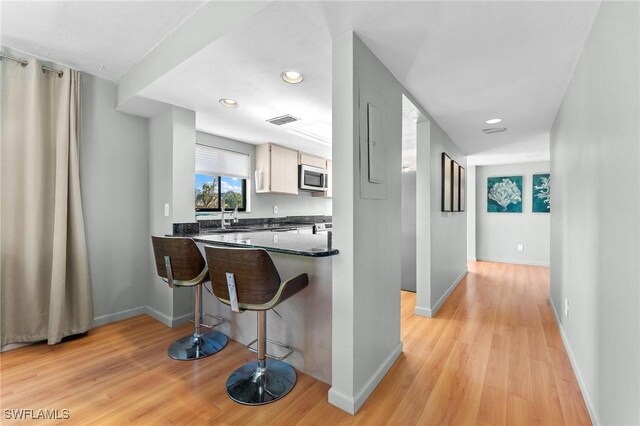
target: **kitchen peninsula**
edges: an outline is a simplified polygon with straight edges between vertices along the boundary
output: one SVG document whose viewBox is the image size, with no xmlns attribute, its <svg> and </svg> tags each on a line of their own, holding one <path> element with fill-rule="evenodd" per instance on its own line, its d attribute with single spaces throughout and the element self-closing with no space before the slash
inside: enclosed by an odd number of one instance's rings
<svg viewBox="0 0 640 426">
<path fill-rule="evenodd" d="M 174 224 L 174 235 L 188 236 L 194 239 L 203 253 L 205 245 L 251 248 L 263 248 L 270 253 L 282 280 L 304 273 L 309 275 L 309 286 L 294 297 L 280 304 L 275 312 L 269 311 L 267 322 L 269 339 L 294 347 L 295 351 L 286 361 L 297 369 L 326 383 L 331 383 L 331 340 L 332 256 L 340 253 L 330 245 L 331 234 L 315 234 L 303 232 L 309 223 L 297 224 L 291 221 L 275 223 L 264 222 L 250 223 L 244 221 L 222 230 L 216 222 L 203 227 L 199 224 Z M 256 316 L 254 312 L 235 313 L 206 292 L 203 303 L 205 312 L 224 318 L 226 322 L 217 329 L 240 343 L 247 344 L 256 338 Z M 275 355 L 282 355 L 282 349 L 268 343 L 267 350 Z"/>
</svg>

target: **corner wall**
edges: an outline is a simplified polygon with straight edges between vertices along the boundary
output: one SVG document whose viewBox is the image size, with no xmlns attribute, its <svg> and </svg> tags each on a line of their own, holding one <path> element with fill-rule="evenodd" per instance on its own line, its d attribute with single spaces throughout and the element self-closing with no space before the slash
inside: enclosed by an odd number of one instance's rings
<svg viewBox="0 0 640 426">
<path fill-rule="evenodd" d="M 476 207 L 476 165 L 468 165 L 466 171 L 466 181 L 467 203 L 466 209 L 467 211 L 467 260 L 475 261 L 477 260 L 476 253 L 476 213 L 477 215 Z"/>
<path fill-rule="evenodd" d="M 446 152 L 451 159 L 455 161 L 466 169 L 466 157 L 446 133 L 432 119 L 431 132 L 431 270 L 430 301 L 429 306 L 425 307 L 427 316 L 434 316 L 443 303 L 467 272 L 467 212 L 441 212 L 441 175 L 442 171 L 441 160 L 441 152 Z M 420 312 L 416 306 L 416 312 Z"/>
<path fill-rule="evenodd" d="M 549 266 L 550 258 L 550 213 L 532 213 L 532 174 L 550 173 L 550 162 L 537 162 L 484 166 L 476 166 L 476 256 L 478 260 L 545 266 Z M 522 201 L 523 213 L 487 213 L 487 177 L 514 176 L 523 176 Z M 524 245 L 524 251 L 517 251 L 518 244 Z"/>
<path fill-rule="evenodd" d="M 336 181 L 342 184 L 334 189 L 333 205 L 334 246 L 340 248 L 340 254 L 333 259 L 332 356 L 332 386 L 329 392 L 329 402 L 352 414 L 358 411 L 401 352 L 400 331 L 400 231 L 397 213 L 401 200 L 401 136 L 402 88 L 391 74 L 353 33 L 348 33 L 333 41 L 333 171 Z M 362 198 L 360 150 L 362 132 L 361 125 L 366 122 L 367 101 L 372 100 L 381 113 L 381 132 L 387 149 L 383 175 L 387 189 L 377 194 L 378 199 Z"/>
<path fill-rule="evenodd" d="M 147 253 L 148 253 L 148 313 L 167 325 L 172 326 L 188 320 L 193 311 L 193 290 L 189 288 L 171 288 L 157 276 L 150 235 L 166 235 L 172 233 L 172 222 L 194 222 L 195 212 L 193 206 L 193 196 L 195 165 L 195 113 L 178 107 L 172 107 L 149 119 L 149 188 L 148 209 L 149 221 Z M 169 213 L 165 215 L 165 203 L 169 206 Z"/>
<path fill-rule="evenodd" d="M 431 279 L 437 282 L 431 293 L 441 299 L 446 293 L 466 272 L 466 213 L 449 214 L 451 218 L 433 219 L 435 208 L 439 216 L 440 153 L 445 150 L 464 167 L 466 159 L 446 134 L 354 33 L 348 33 L 333 41 L 333 169 L 336 182 L 342 182 L 334 191 L 333 206 L 334 245 L 340 249 L 340 255 L 333 257 L 332 356 L 332 384 L 328 401 L 348 412 L 355 413 L 372 393 L 402 351 L 400 336 L 400 312 L 401 252 L 400 229 L 402 125 L 402 94 L 406 95 L 429 121 L 431 148 L 425 151 L 431 174 L 431 205 L 430 240 L 435 248 L 430 255 L 432 264 L 439 263 L 432 270 Z M 379 109 L 382 123 L 380 140 L 384 141 L 386 149 L 382 168 L 383 184 L 371 184 L 368 179 L 367 142 L 367 105 L 369 101 Z M 421 151 L 419 145 L 417 179 L 419 184 Z M 439 189 L 434 196 L 434 185 Z M 442 250 L 440 244 L 447 244 Z"/>
<path fill-rule="evenodd" d="M 639 97 L 640 55 L 640 4 L 636 2 L 602 2 L 594 24 L 554 122 L 551 133 L 551 171 L 553 178 L 551 225 L 551 301 L 558 318 L 562 336 L 594 424 L 640 425 L 640 101 Z M 565 299 L 568 303 L 568 316 L 564 309 Z"/>
</svg>

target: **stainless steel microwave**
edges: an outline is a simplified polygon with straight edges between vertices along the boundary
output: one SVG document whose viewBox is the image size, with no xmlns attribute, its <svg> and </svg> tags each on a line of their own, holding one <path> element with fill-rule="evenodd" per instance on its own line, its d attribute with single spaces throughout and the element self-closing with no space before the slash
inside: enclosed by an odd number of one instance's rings
<svg viewBox="0 0 640 426">
<path fill-rule="evenodd" d="M 303 190 L 318 191 L 327 191 L 328 185 L 328 175 L 325 169 L 304 165 L 299 165 L 299 189 Z"/>
</svg>

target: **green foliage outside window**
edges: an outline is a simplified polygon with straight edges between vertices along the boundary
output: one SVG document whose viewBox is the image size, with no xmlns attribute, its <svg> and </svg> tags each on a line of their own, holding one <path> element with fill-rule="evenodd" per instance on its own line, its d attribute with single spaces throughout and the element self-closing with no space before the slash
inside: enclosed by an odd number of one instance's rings
<svg viewBox="0 0 640 426">
<path fill-rule="evenodd" d="M 232 210 L 236 208 L 241 211 L 246 210 L 246 180 L 242 179 L 223 176 L 212 176 L 200 174 L 195 174 L 195 205 L 196 211 L 220 211 L 220 199 L 224 200 L 224 206 L 226 210 Z"/>
</svg>

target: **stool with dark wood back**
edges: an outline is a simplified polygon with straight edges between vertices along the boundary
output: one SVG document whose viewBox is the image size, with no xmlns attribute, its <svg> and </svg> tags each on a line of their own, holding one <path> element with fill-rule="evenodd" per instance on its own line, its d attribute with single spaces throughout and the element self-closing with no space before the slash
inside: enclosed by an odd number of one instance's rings
<svg viewBox="0 0 640 426">
<path fill-rule="evenodd" d="M 202 289 L 205 282 L 209 280 L 209 272 L 205 261 L 195 242 L 189 238 L 152 236 L 152 241 L 157 271 L 158 275 L 172 287 L 195 287 L 194 319 L 195 327 L 193 334 L 182 338 L 173 343 L 168 350 L 168 355 L 172 358 L 178 360 L 194 360 L 215 354 L 226 346 L 229 337 L 219 332 L 215 331 L 203 333 L 202 326 L 212 328 L 222 323 L 222 319 L 215 317 L 219 323 L 209 326 L 203 323 L 202 302 Z"/>
<path fill-rule="evenodd" d="M 264 249 L 240 249 L 205 246 L 205 253 L 209 269 L 214 294 L 221 302 L 231 306 L 232 312 L 257 311 L 257 340 L 247 345 L 250 346 L 257 341 L 257 362 L 250 362 L 235 370 L 227 380 L 227 393 L 234 401 L 248 405 L 261 405 L 275 401 L 283 397 L 294 387 L 296 380 L 296 373 L 294 368 L 281 360 L 293 353 L 293 348 L 269 340 L 269 342 L 290 350 L 284 357 L 276 357 L 266 353 L 266 312 L 305 288 L 308 284 L 308 274 L 302 274 L 283 283 L 269 254 Z"/>
</svg>

